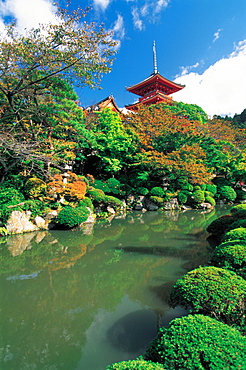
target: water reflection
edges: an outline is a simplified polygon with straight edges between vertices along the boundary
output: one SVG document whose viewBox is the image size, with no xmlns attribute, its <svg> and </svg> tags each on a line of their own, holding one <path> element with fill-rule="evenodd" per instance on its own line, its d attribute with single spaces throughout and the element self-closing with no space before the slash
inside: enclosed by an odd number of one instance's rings
<svg viewBox="0 0 246 370">
<path fill-rule="evenodd" d="M 48 231 L 19 235 L 1 239 L 0 251 L 1 305 L 1 330 L 0 369 L 72 369 L 103 370 L 107 364 L 125 359 L 134 358 L 143 352 L 148 342 L 156 334 L 158 325 L 166 323 L 183 312 L 172 310 L 167 305 L 168 294 L 173 283 L 187 271 L 206 262 L 208 255 L 205 227 L 218 215 L 226 213 L 225 209 L 205 214 L 195 211 L 190 211 L 183 214 L 173 213 L 163 215 L 153 212 L 126 215 L 125 219 L 120 218 L 104 223 L 98 223 L 93 227 L 68 231 Z"/>
</svg>

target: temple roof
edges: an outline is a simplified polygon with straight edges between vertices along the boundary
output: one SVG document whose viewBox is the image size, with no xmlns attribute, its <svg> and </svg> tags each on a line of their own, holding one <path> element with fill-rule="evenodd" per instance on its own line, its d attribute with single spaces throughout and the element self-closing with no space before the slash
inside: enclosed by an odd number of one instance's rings
<svg viewBox="0 0 246 370">
<path fill-rule="evenodd" d="M 146 95 L 146 89 L 150 89 L 152 85 L 155 89 L 156 90 L 160 90 L 166 94 L 164 95 L 169 95 L 178 91 L 184 88 L 185 87 L 184 85 L 176 84 L 176 83 L 172 81 L 167 79 L 157 72 L 158 73 L 153 73 L 147 78 L 140 82 L 136 84 L 126 88 L 127 90 L 128 91 L 133 93 L 137 95 L 143 96 Z"/>
<path fill-rule="evenodd" d="M 125 107 L 130 110 L 135 110 L 142 104 L 148 105 L 155 104 L 162 102 L 163 102 L 171 104 L 173 102 L 172 98 L 158 91 L 153 94 L 142 98 L 141 98 L 136 102 L 132 104 L 126 105 Z"/>
<path fill-rule="evenodd" d="M 95 104 L 88 107 L 85 109 L 89 112 L 96 111 L 101 111 L 102 109 L 109 108 L 118 113 L 121 113 L 121 111 L 119 107 L 116 104 L 112 95 L 109 96 Z"/>
</svg>

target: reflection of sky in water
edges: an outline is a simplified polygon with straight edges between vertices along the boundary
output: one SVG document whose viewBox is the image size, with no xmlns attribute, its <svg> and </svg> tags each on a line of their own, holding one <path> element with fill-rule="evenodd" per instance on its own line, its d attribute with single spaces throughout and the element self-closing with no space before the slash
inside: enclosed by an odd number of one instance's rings
<svg viewBox="0 0 246 370">
<path fill-rule="evenodd" d="M 40 270 L 40 271 L 32 273 L 28 275 L 17 275 L 9 277 L 6 278 L 6 280 L 14 281 L 17 280 L 24 280 L 33 279 L 37 277 L 38 275 L 42 270 Z"/>
<path fill-rule="evenodd" d="M 112 363 L 130 359 L 134 359 L 138 356 L 144 353 L 150 341 L 156 336 L 158 329 L 158 324 L 165 325 L 175 317 L 185 314 L 185 311 L 180 308 L 170 309 L 167 305 L 165 315 L 159 320 L 158 314 L 146 306 L 144 308 L 139 301 L 132 301 L 126 294 L 115 308 L 114 311 L 108 311 L 104 309 L 99 309 L 92 323 L 86 332 L 87 341 L 82 351 L 82 356 L 77 366 L 76 370 L 81 370 L 85 369 L 94 370 L 103 370 Z"/>
</svg>

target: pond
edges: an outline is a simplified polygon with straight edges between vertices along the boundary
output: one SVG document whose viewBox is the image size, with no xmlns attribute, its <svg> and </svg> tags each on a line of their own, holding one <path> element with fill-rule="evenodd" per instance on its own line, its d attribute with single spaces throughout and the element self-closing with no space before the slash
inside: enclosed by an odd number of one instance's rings
<svg viewBox="0 0 246 370">
<path fill-rule="evenodd" d="M 0 368 L 24 370 L 32 369 L 103 370 L 111 363 L 134 358 L 144 352 L 150 340 L 154 338 L 160 325 L 166 325 L 171 319 L 186 314 L 181 308 L 170 309 L 167 302 L 169 292 L 173 284 L 188 271 L 205 263 L 210 255 L 205 228 L 212 220 L 228 212 L 226 208 L 220 208 L 207 213 L 194 210 L 183 212 L 167 212 L 162 214 L 155 212 L 133 213 L 104 222 L 98 222 L 94 225 L 87 225 L 82 229 L 67 231 L 42 231 L 9 237 L 0 239 L 1 279 L 0 321 L 1 319 Z"/>
</svg>

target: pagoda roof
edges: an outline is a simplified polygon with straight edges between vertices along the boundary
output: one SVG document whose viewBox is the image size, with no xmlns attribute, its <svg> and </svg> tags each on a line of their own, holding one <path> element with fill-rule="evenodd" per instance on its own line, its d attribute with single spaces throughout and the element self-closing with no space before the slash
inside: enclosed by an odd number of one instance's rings
<svg viewBox="0 0 246 370">
<path fill-rule="evenodd" d="M 137 95 L 144 96 L 145 94 L 146 93 L 142 91 L 147 87 L 153 85 L 158 89 L 157 85 L 161 86 L 160 85 L 166 90 L 165 95 L 169 95 L 178 91 L 184 88 L 186 86 L 178 84 L 164 77 L 158 72 L 157 73 L 153 73 L 147 78 L 140 82 L 136 84 L 126 88 L 126 90 Z"/>
<path fill-rule="evenodd" d="M 162 102 L 164 102 L 168 104 L 172 104 L 173 102 L 172 98 L 160 92 L 157 92 L 152 95 L 142 98 L 141 98 L 135 103 L 127 105 L 125 107 L 130 110 L 135 110 L 141 105 L 147 105 L 156 104 Z"/>
<path fill-rule="evenodd" d="M 111 95 L 109 96 L 95 104 L 88 107 L 85 109 L 89 112 L 94 111 L 100 111 L 106 108 L 109 108 L 118 113 L 121 113 L 121 111 L 120 109 L 115 102 L 114 97 Z"/>
</svg>

